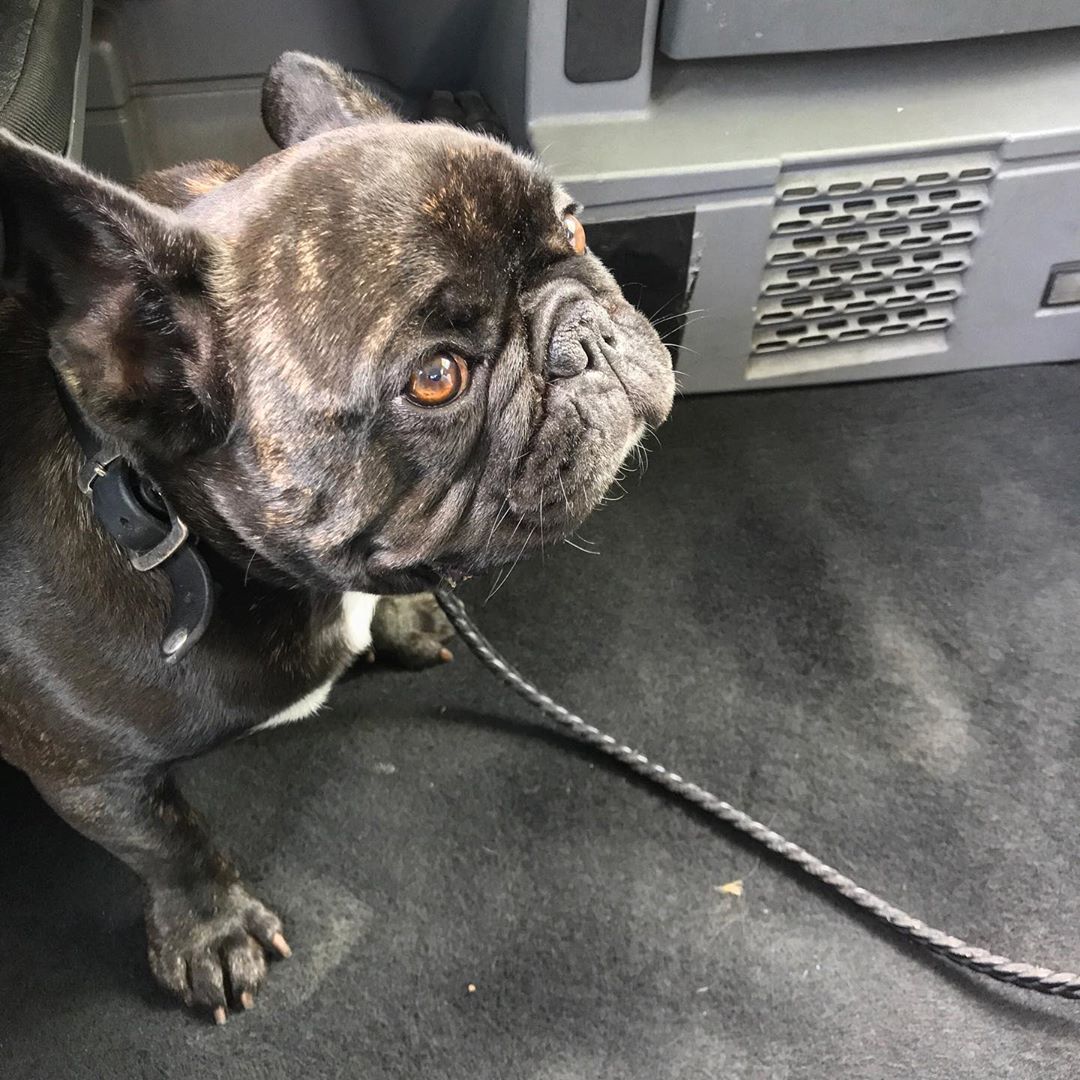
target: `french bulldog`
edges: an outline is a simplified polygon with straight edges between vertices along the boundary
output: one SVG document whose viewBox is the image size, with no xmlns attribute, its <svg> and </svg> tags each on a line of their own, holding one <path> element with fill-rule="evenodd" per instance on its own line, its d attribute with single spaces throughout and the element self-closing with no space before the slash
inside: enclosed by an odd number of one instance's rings
<svg viewBox="0 0 1080 1080">
<path fill-rule="evenodd" d="M 588 247 L 575 202 L 534 159 L 494 139 L 443 123 L 405 123 L 386 97 L 331 63 L 290 52 L 274 63 L 263 88 L 263 120 L 280 150 L 243 172 L 220 162 L 186 165 L 147 177 L 137 194 L 2 132 L 0 139 L 0 213 L 4 244 L 0 333 L 0 756 L 20 768 L 65 821 L 124 861 L 145 882 L 148 961 L 161 985 L 224 1024 L 230 1009 L 252 1006 L 271 957 L 291 954 L 278 916 L 250 893 L 175 786 L 169 768 L 243 734 L 313 713 L 354 658 L 372 647 L 415 668 L 447 659 L 450 629 L 429 594 L 433 584 L 499 568 L 572 531 L 599 502 L 642 432 L 668 415 L 675 387 L 669 353 Z M 103 524 L 92 488 L 118 461 L 139 480 L 145 499 L 165 509 L 178 543 L 142 566 Z M 193 549 L 215 585 L 216 603 L 199 641 L 177 659 L 161 641 L 174 599 L 166 570 Z M 87 462 L 86 433 L 110 454 Z"/>
</svg>

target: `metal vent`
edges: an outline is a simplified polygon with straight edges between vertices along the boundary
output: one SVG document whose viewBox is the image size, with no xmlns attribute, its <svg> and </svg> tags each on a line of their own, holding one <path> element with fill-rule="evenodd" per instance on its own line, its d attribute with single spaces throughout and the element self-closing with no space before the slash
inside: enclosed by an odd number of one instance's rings
<svg viewBox="0 0 1080 1080">
<path fill-rule="evenodd" d="M 981 213 L 987 204 L 995 168 L 985 161 L 954 160 L 933 169 L 925 160 L 906 170 L 861 180 L 837 171 L 781 178 L 752 336 L 753 356 L 945 329 L 953 322 L 955 302 L 962 292 L 962 275 L 971 262 L 971 246 L 978 234 Z"/>
</svg>

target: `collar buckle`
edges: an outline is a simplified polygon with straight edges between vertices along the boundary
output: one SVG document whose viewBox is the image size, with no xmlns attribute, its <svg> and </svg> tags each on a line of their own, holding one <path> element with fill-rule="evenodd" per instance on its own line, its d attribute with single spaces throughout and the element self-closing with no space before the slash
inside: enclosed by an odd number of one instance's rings
<svg viewBox="0 0 1080 1080">
<path fill-rule="evenodd" d="M 159 566 L 179 550 L 189 538 L 189 531 L 184 521 L 170 512 L 169 518 L 170 524 L 169 532 L 163 539 L 148 551 L 132 553 L 129 561 L 136 571 L 149 571 Z"/>
<path fill-rule="evenodd" d="M 132 568 L 141 572 L 159 569 L 168 581 L 172 595 L 159 647 L 163 661 L 171 665 L 183 658 L 202 637 L 210 623 L 214 607 L 215 587 L 205 561 L 190 541 L 189 528 L 162 494 L 144 477 L 140 477 L 120 453 L 102 445 L 103 441 L 91 428 L 59 377 L 56 384 L 59 400 L 83 459 L 77 474 L 78 489 L 90 500 L 92 512 L 103 530 L 126 555 Z"/>
<path fill-rule="evenodd" d="M 92 490 L 96 481 L 106 476 L 109 466 L 119 459 L 119 453 L 102 450 L 83 461 L 78 473 L 78 486 L 80 491 L 88 497 L 92 497 Z"/>
</svg>

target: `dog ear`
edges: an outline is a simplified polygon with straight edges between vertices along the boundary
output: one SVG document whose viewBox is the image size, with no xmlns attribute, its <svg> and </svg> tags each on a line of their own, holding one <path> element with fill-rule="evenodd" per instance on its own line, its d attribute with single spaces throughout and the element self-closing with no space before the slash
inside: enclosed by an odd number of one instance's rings
<svg viewBox="0 0 1080 1080">
<path fill-rule="evenodd" d="M 282 149 L 321 133 L 362 123 L 392 120 L 399 118 L 393 91 L 370 77 L 363 81 L 348 73 L 340 65 L 300 52 L 285 52 L 273 65 L 264 81 L 262 93 L 262 116 L 269 135 Z"/>
<path fill-rule="evenodd" d="M 132 459 L 172 460 L 220 441 L 225 430 L 228 395 L 217 354 L 219 320 L 209 295 L 208 280 L 223 256 L 212 240 L 172 213 L 57 156 L 29 145 L 0 129 L 0 217 L 3 254 L 0 292 L 16 295 L 49 333 L 51 361 L 85 414 Z"/>
<path fill-rule="evenodd" d="M 280 147 L 286 148 L 320 133 L 363 123 L 398 119 L 397 103 L 393 101 L 393 91 L 384 85 L 376 88 L 374 78 L 363 81 L 348 73 L 340 65 L 300 52 L 285 52 L 272 66 L 263 84 L 262 97 L 262 116 L 269 135 Z"/>
</svg>

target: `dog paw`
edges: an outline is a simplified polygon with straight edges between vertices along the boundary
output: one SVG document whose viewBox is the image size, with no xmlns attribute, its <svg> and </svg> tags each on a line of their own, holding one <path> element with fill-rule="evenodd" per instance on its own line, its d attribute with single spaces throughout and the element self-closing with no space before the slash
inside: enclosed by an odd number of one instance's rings
<svg viewBox="0 0 1080 1080">
<path fill-rule="evenodd" d="M 146 914 L 150 966 L 159 983 L 191 1007 L 209 1010 L 216 1024 L 226 1024 L 230 1009 L 251 1008 L 267 973 L 267 954 L 288 958 L 291 954 L 278 917 L 237 884 L 215 890 L 212 896 L 195 900 L 183 890 L 157 890 L 151 894 Z"/>
<path fill-rule="evenodd" d="M 373 651 L 376 659 L 408 669 L 420 669 L 447 662 L 453 658 L 448 646 L 455 632 L 431 593 L 381 598 L 377 604 L 371 626 Z"/>
</svg>

